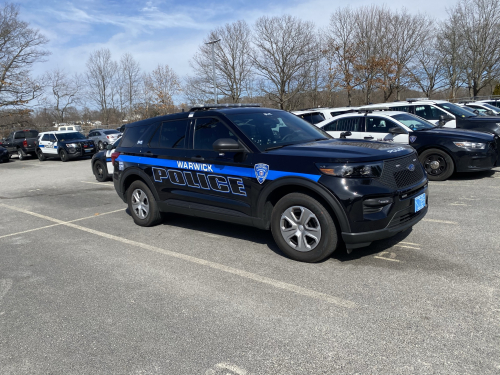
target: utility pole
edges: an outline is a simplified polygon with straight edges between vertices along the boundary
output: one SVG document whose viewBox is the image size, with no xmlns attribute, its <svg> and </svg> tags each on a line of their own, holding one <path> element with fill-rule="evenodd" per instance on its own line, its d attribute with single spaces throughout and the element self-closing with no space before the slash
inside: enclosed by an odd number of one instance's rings
<svg viewBox="0 0 500 375">
<path fill-rule="evenodd" d="M 217 104 L 218 104 L 217 90 L 216 85 L 216 79 L 215 60 L 215 44 L 219 42 L 220 42 L 221 39 L 217 39 L 206 43 L 204 44 L 211 45 L 212 53 L 212 60 L 213 76 L 214 96 L 214 103 Z"/>
</svg>

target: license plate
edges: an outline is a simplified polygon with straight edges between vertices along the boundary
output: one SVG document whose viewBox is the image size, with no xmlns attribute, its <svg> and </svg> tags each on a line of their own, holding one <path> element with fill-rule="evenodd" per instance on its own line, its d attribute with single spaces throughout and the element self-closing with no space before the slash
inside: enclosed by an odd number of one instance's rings
<svg viewBox="0 0 500 375">
<path fill-rule="evenodd" d="M 415 207 L 415 211 L 413 212 L 417 212 L 424 208 L 426 204 L 426 194 L 424 193 L 415 198 L 414 202 Z"/>
<path fill-rule="evenodd" d="M 85 152 L 90 152 L 93 150 L 91 149 L 86 149 Z"/>
</svg>

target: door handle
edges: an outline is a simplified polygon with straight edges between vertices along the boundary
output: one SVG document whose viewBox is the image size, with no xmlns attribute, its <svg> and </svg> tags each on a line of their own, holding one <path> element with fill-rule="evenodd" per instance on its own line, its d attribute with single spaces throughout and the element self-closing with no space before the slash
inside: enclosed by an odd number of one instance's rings
<svg viewBox="0 0 500 375">
<path fill-rule="evenodd" d="M 206 160 L 204 158 L 200 156 L 195 156 L 197 157 L 191 157 L 191 160 L 196 161 L 202 161 Z"/>
<path fill-rule="evenodd" d="M 375 139 L 374 138 L 373 136 L 367 136 L 369 137 L 364 137 L 365 140 Z"/>
</svg>

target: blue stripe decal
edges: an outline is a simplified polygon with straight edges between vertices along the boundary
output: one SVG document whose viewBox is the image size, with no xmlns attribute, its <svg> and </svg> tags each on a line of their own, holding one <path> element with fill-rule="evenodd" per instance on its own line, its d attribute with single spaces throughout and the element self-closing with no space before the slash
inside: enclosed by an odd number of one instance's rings
<svg viewBox="0 0 500 375">
<path fill-rule="evenodd" d="M 46 147 L 43 145 L 39 145 L 40 148 Z"/>
<path fill-rule="evenodd" d="M 58 147 L 59 146 L 54 146 L 54 149 L 57 149 Z"/>
<path fill-rule="evenodd" d="M 180 168 L 177 164 L 177 160 L 170 160 L 135 156 L 125 155 L 121 155 L 115 160 L 119 161 L 126 162 L 171 168 L 186 170 L 190 170 L 202 172 L 207 172 L 203 170 L 189 169 Z M 241 167 L 228 166 L 197 162 L 192 164 L 204 164 L 212 166 L 213 172 L 217 172 L 228 175 L 252 178 L 256 178 L 254 169 Z M 279 171 L 275 171 L 270 168 L 266 180 L 274 180 L 283 177 L 303 177 L 312 180 L 316 182 L 320 179 L 321 175 Z"/>
<path fill-rule="evenodd" d="M 106 162 L 111 162 L 111 158 L 106 158 Z"/>
</svg>

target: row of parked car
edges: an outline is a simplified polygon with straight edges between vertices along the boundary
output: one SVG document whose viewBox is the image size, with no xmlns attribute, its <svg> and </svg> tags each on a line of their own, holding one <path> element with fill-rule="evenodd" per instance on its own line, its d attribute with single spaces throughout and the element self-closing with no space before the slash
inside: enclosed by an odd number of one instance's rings
<svg viewBox="0 0 500 375">
<path fill-rule="evenodd" d="M 446 180 L 455 172 L 470 172 L 487 170 L 496 166 L 498 162 L 498 153 L 500 149 L 500 108 L 483 101 L 456 104 L 441 100 L 409 99 L 405 101 L 368 105 L 360 107 L 318 108 L 292 112 L 298 116 L 320 128 L 336 138 L 343 137 L 358 139 L 392 142 L 410 145 L 417 150 L 420 162 L 424 165 L 430 180 Z"/>
</svg>

